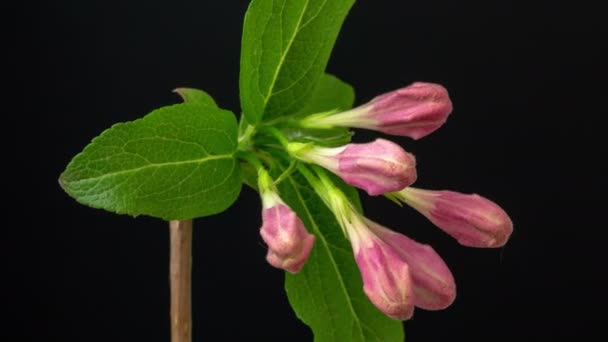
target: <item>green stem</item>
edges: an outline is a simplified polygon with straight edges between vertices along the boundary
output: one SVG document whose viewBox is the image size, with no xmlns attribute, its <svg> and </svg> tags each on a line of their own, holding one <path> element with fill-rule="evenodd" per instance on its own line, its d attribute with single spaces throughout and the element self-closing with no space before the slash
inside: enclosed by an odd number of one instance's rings
<svg viewBox="0 0 608 342">
<path fill-rule="evenodd" d="M 268 132 L 278 140 L 286 150 L 289 143 L 289 142 L 282 132 L 276 128 L 271 126 L 269 127 L 265 127 L 265 130 Z"/>
<path fill-rule="evenodd" d="M 252 137 L 255 133 L 256 131 L 255 126 L 249 125 L 248 125 L 243 132 L 243 134 L 239 135 L 238 140 L 238 149 L 241 150 L 247 150 L 250 144 L 250 141 Z"/>
<path fill-rule="evenodd" d="M 265 169 L 262 163 L 254 153 L 250 152 L 240 151 L 241 152 L 237 153 L 237 158 L 242 159 L 248 162 L 258 171 L 261 169 Z"/>
<path fill-rule="evenodd" d="M 327 174 L 324 168 L 314 165 L 309 166 L 314 170 L 311 171 L 303 165 L 298 167 L 298 170 L 307 180 L 328 208 L 332 211 L 341 227 L 345 237 L 350 238 L 346 230 L 346 222 L 351 222 L 360 215 L 347 197 L 341 189 L 337 187 Z"/>
<path fill-rule="evenodd" d="M 298 161 L 294 159 L 292 159 L 288 167 L 274 182 L 275 186 L 277 186 L 292 173 L 295 169 L 297 165 Z"/>
<path fill-rule="evenodd" d="M 331 210 L 331 204 L 327 195 L 328 189 L 318 177 L 314 173 L 310 171 L 306 165 L 299 163 L 297 166 L 298 171 L 305 177 L 308 182 L 323 201 Z"/>
<path fill-rule="evenodd" d="M 332 191 L 339 193 L 342 197 L 346 198 L 343 194 L 342 190 L 341 190 L 337 187 L 335 185 L 327 175 L 326 170 L 316 165 L 311 165 L 311 168 L 312 166 L 314 172 L 324 185 L 326 187 Z"/>
</svg>

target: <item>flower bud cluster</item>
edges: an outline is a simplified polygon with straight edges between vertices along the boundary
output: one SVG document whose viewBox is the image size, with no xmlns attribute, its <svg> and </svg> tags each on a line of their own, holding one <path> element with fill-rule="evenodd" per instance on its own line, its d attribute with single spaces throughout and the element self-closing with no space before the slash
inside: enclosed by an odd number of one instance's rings
<svg viewBox="0 0 608 342">
<path fill-rule="evenodd" d="M 360 214 L 343 194 L 324 173 L 325 169 L 340 177 L 345 183 L 363 190 L 371 196 L 383 195 L 412 207 L 464 246 L 491 248 L 503 246 L 508 240 L 513 230 L 512 221 L 503 209 L 493 202 L 476 194 L 465 194 L 452 191 L 438 191 L 419 189 L 410 186 L 417 180 L 416 158 L 394 142 L 380 138 L 368 143 L 351 143 L 336 147 L 319 146 L 311 143 L 291 142 L 282 137 L 281 143 L 288 154 L 303 164 L 298 170 L 308 181 L 328 208 L 332 211 L 352 246 L 354 258 L 362 276 L 364 292 L 375 306 L 389 317 L 400 320 L 411 319 L 415 306 L 427 310 L 439 310 L 448 307 L 456 298 L 456 283 L 447 265 L 432 247 L 415 241 L 404 235 L 384 227 Z M 298 119 L 298 126 L 308 129 L 332 129 L 336 127 L 362 128 L 417 139 L 432 133 L 445 123 L 452 110 L 452 103 L 445 88 L 437 84 L 418 82 L 411 85 L 376 97 L 366 104 L 343 112 L 325 112 Z M 280 197 L 268 173 L 262 167 L 258 172 L 258 186 L 263 203 L 261 236 L 268 246 L 267 261 L 274 266 L 296 274 L 300 271 L 311 253 L 315 236 L 309 233 L 301 219 Z"/>
</svg>

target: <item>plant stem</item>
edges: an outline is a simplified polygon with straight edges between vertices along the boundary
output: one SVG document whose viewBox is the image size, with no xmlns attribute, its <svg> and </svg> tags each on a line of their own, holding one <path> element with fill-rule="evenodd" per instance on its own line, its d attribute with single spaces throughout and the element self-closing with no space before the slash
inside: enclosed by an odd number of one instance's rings
<svg viewBox="0 0 608 342">
<path fill-rule="evenodd" d="M 191 282 L 192 276 L 191 272 L 192 266 L 192 234 L 193 220 L 174 220 L 170 222 L 170 294 L 171 338 L 171 342 L 191 342 L 192 338 Z"/>
</svg>

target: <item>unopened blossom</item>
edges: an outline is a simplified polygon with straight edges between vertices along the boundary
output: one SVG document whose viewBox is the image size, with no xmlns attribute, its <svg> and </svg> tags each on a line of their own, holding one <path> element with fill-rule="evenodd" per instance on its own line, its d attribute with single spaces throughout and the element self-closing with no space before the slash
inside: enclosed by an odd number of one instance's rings
<svg viewBox="0 0 608 342">
<path fill-rule="evenodd" d="M 351 225 L 347 225 L 346 229 L 354 251 L 355 259 L 362 276 L 364 292 L 372 303 L 382 312 L 393 319 L 406 320 L 412 317 L 414 311 L 415 295 L 409 264 L 398 254 L 396 250 L 377 237 L 365 227 L 363 220 L 357 220 Z"/>
<path fill-rule="evenodd" d="M 293 156 L 304 161 L 322 166 L 339 176 L 348 184 L 363 189 L 370 195 L 377 195 L 400 190 L 416 181 L 417 176 L 415 157 L 396 144 L 384 139 L 377 139 L 373 142 L 360 144 L 352 143 L 339 147 L 332 148 L 322 147 L 299 143 L 290 143 L 288 149 Z"/>
<path fill-rule="evenodd" d="M 272 266 L 283 269 L 292 273 L 296 273 L 300 271 L 309 257 L 315 239 L 314 235 L 308 233 L 302 221 L 297 215 L 288 205 L 283 202 L 274 188 L 271 184 L 268 174 L 264 171 L 259 174 L 259 187 L 263 205 L 262 216 L 263 223 L 260 232 L 262 238 L 268 247 L 267 260 Z"/>
<path fill-rule="evenodd" d="M 361 272 L 364 285 L 364 291 L 372 303 L 381 311 L 393 319 L 406 320 L 412 317 L 415 307 L 431 310 L 437 310 L 446 308 L 454 301 L 456 294 L 456 288 L 454 279 L 449 269 L 442 259 L 430 246 L 421 244 L 399 233 L 390 230 L 360 215 L 350 205 L 334 206 L 337 211 L 338 220 L 345 230 L 352 245 L 356 262 Z M 340 203 L 335 199 L 332 203 Z"/>
<path fill-rule="evenodd" d="M 495 203 L 476 194 L 465 194 L 452 191 L 438 191 L 426 190 L 409 187 L 393 194 L 397 198 L 420 212 L 438 227 L 455 238 L 462 245 L 473 247 L 501 247 L 507 242 L 513 230 L 513 223 L 505 211 Z"/>
<path fill-rule="evenodd" d="M 437 310 L 444 309 L 453 303 L 456 296 L 456 288 L 454 279 L 448 267 L 442 259 L 431 246 L 419 243 L 404 235 L 384 227 L 370 220 L 366 219 L 367 226 L 376 236 L 394 249 L 398 254 L 409 266 L 411 276 L 414 286 L 414 306 L 429 310 Z"/>
<path fill-rule="evenodd" d="M 444 87 L 438 84 L 422 82 L 417 82 L 408 86 L 377 96 L 369 102 L 360 106 L 343 112 L 333 113 L 321 113 L 310 116 L 302 120 L 301 125 L 307 127 L 320 128 L 337 126 L 342 127 L 350 127 L 374 130 L 393 135 L 406 136 L 416 139 L 422 138 L 436 130 L 444 124 L 452 110 L 452 104 L 447 91 Z"/>
</svg>

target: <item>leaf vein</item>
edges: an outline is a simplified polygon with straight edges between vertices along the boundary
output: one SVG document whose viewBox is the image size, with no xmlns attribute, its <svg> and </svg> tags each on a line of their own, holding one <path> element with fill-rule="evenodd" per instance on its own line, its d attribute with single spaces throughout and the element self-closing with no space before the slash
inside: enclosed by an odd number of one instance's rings
<svg viewBox="0 0 608 342">
<path fill-rule="evenodd" d="M 158 167 L 177 166 L 181 165 L 194 164 L 201 164 L 212 160 L 223 159 L 229 159 L 233 158 L 233 154 L 224 154 L 220 155 L 205 156 L 204 158 L 202 158 L 184 161 L 157 163 L 150 164 L 139 167 L 111 172 L 103 174 L 99 176 L 85 178 L 69 182 L 75 185 L 82 182 L 87 181 L 100 181 L 108 177 L 116 176 L 127 173 L 136 172 L 142 171 L 149 168 Z"/>
<path fill-rule="evenodd" d="M 273 93 L 276 82 L 281 71 L 286 57 L 289 52 L 295 38 L 299 32 L 299 28 L 305 13 L 308 8 L 309 2 L 310 1 L 306 1 L 301 12 L 293 32 L 291 36 L 285 49 L 281 52 L 281 56 L 279 60 L 278 64 L 275 70 L 273 77 L 263 101 L 263 108 L 265 108 L 269 100 Z"/>
</svg>

